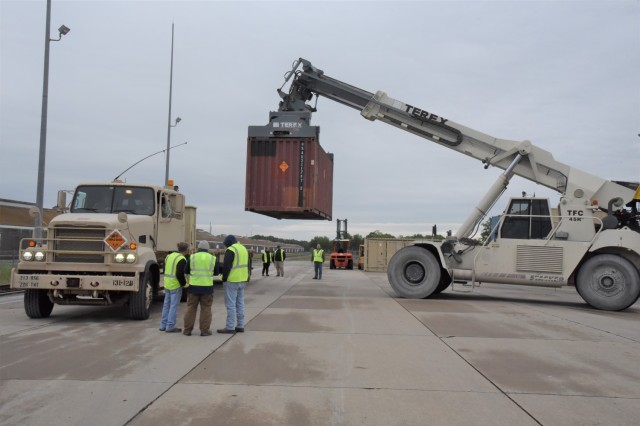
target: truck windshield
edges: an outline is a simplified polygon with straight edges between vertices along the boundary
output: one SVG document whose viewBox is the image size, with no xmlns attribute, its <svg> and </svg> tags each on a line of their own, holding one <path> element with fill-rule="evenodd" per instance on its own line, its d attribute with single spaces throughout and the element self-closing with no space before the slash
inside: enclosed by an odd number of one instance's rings
<svg viewBox="0 0 640 426">
<path fill-rule="evenodd" d="M 155 200 L 153 188 L 127 186 L 86 185 L 77 187 L 74 195 L 70 211 L 73 213 L 113 213 L 124 212 L 137 215 L 153 215 L 155 211 Z"/>
</svg>

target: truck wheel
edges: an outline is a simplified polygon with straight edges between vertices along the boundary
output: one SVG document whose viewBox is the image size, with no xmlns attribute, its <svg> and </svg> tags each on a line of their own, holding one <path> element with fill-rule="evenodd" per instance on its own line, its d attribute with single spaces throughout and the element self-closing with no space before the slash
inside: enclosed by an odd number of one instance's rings
<svg viewBox="0 0 640 426">
<path fill-rule="evenodd" d="M 353 261 L 351 260 L 349 260 L 347 265 L 346 269 L 351 270 L 353 270 Z"/>
<path fill-rule="evenodd" d="M 576 288 L 581 297 L 590 305 L 598 309 L 612 311 L 624 310 L 636 302 L 640 295 L 640 273 L 626 258 L 612 254 L 600 254 L 589 259 L 581 266 L 576 279 Z"/>
<path fill-rule="evenodd" d="M 48 318 L 52 311 L 54 305 L 49 298 L 47 292 L 42 290 L 26 289 L 24 297 L 24 308 L 27 316 L 34 319 L 43 318 Z"/>
<path fill-rule="evenodd" d="M 389 263 L 387 271 L 388 278 L 391 286 L 398 296 L 411 299 L 426 298 L 432 295 L 437 289 L 441 279 L 441 268 L 434 256 L 428 250 L 415 246 L 410 246 L 402 249 L 395 253 Z"/>
<path fill-rule="evenodd" d="M 334 260 L 330 260 L 330 268 L 331 270 L 336 269 L 335 261 Z"/>
<path fill-rule="evenodd" d="M 452 281 L 448 275 L 449 274 L 442 274 L 441 272 L 441 278 L 439 283 L 436 289 L 432 295 L 435 295 L 440 293 L 445 290 L 450 286 Z"/>
<path fill-rule="evenodd" d="M 141 276 L 139 289 L 136 293 L 131 293 L 129 301 L 129 314 L 132 319 L 139 320 L 145 320 L 149 318 L 153 292 L 153 283 L 150 271 L 148 271 Z"/>
</svg>

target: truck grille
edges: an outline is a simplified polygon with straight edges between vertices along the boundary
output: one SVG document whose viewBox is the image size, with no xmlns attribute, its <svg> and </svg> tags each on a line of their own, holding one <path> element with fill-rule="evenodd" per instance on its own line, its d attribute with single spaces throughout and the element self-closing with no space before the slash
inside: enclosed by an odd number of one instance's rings
<svg viewBox="0 0 640 426">
<path fill-rule="evenodd" d="M 54 262 L 91 263 L 104 263 L 104 253 L 105 245 L 104 241 L 105 235 L 105 228 L 85 227 L 79 227 L 67 228 L 59 227 L 54 230 L 53 242 L 54 254 Z"/>
</svg>

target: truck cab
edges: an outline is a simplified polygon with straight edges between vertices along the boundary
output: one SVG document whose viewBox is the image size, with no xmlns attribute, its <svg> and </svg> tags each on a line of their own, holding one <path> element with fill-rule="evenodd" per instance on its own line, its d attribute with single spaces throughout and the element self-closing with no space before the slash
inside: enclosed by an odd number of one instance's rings
<svg viewBox="0 0 640 426">
<path fill-rule="evenodd" d="M 54 304 L 69 305 L 107 305 L 126 304 L 129 308 L 129 315 L 135 319 L 148 319 L 152 299 L 159 294 L 162 287 L 161 274 L 166 255 L 175 250 L 178 242 L 184 241 L 193 245 L 195 241 L 195 207 L 185 206 L 185 197 L 172 186 L 159 186 L 144 184 L 132 184 L 115 181 L 107 183 L 82 183 L 76 189 L 68 209 L 64 200 L 61 207 L 66 212 L 51 220 L 47 227 L 46 237 L 22 239 L 20 246 L 20 262 L 12 272 L 11 287 L 25 290 L 25 313 L 32 318 L 41 318 L 50 316 Z"/>
</svg>

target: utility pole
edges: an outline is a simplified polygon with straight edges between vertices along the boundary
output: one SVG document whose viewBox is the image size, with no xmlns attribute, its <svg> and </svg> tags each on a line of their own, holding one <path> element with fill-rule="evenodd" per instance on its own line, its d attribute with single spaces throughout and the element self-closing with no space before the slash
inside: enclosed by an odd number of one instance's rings
<svg viewBox="0 0 640 426">
<path fill-rule="evenodd" d="M 180 117 L 176 117 L 175 124 L 171 125 L 171 121 L 172 93 L 172 87 L 173 65 L 174 38 L 174 24 L 172 23 L 171 55 L 170 76 L 169 99 L 168 126 L 167 144 L 166 153 L 166 168 L 164 185 L 168 185 L 169 181 L 170 150 L 171 138 L 171 128 L 177 126 L 181 119 Z"/>
<path fill-rule="evenodd" d="M 49 58 L 50 42 L 59 40 L 71 30 L 63 24 L 59 29 L 59 39 L 50 39 L 51 0 L 47 0 L 45 38 L 44 72 L 43 81 L 42 109 L 41 112 L 41 125 L 39 151 L 38 176 L 37 183 L 36 205 L 38 210 L 38 214 L 35 218 L 34 238 L 38 239 L 42 238 L 42 226 L 44 210 L 43 207 L 44 201 L 44 183 L 46 150 L 47 119 L 48 107 L 48 91 L 49 69 Z"/>
</svg>

